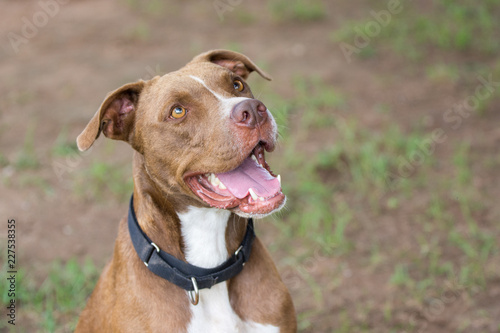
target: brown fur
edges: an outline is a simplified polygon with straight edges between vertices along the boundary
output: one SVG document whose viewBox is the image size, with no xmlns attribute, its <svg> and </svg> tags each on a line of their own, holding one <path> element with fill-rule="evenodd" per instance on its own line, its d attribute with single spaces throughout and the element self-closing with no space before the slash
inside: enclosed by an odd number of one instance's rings
<svg viewBox="0 0 500 333">
<path fill-rule="evenodd" d="M 188 206 L 207 207 L 205 203 L 195 196 L 183 180 L 189 172 L 221 172 L 228 171 L 238 166 L 261 139 L 273 145 L 276 138 L 270 136 L 269 124 L 253 129 L 220 126 L 221 119 L 217 112 L 217 100 L 186 75 L 192 74 L 226 91 L 231 91 L 232 79 L 238 75 L 244 79 L 254 70 L 266 78 L 269 77 L 243 55 L 229 51 L 217 50 L 200 55 L 179 71 L 145 81 L 128 84 L 110 93 L 77 140 L 80 150 L 87 150 L 102 132 L 108 137 L 129 142 L 135 150 L 133 162 L 134 194 L 134 208 L 141 228 L 161 249 L 185 261 L 178 212 L 185 211 Z M 105 268 L 78 322 L 76 332 L 185 332 L 190 320 L 189 300 L 185 291 L 150 272 L 135 253 L 128 231 L 127 220 L 122 218 L 111 262 Z M 252 255 L 241 273 L 227 282 L 231 306 L 242 319 L 280 327 L 282 332 L 296 332 L 295 312 L 291 298 L 266 250 L 257 238 L 252 246 Z M 227 253 L 233 253 L 240 244 L 246 228 L 245 220 L 232 213 L 226 231 Z M 190 112 L 184 122 L 168 119 L 171 108 L 180 101 Z M 238 95 L 252 97 L 251 91 L 247 88 Z"/>
</svg>

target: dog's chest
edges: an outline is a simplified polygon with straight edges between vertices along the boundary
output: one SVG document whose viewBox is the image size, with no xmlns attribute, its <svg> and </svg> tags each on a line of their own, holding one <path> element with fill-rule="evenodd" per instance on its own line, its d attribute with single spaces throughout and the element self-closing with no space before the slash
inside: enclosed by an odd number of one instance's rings
<svg viewBox="0 0 500 333">
<path fill-rule="evenodd" d="M 185 255 L 188 262 L 199 267 L 208 268 L 214 267 L 227 260 L 228 256 L 226 247 L 225 232 L 230 212 L 213 208 L 202 208 L 190 207 L 187 212 L 179 214 L 183 239 L 185 246 Z M 271 325 L 264 325 L 252 322 L 243 321 L 234 311 L 231 306 L 226 282 L 222 282 L 209 289 L 200 289 L 200 299 L 198 305 L 190 305 L 191 313 L 191 320 L 188 326 L 188 332 L 217 333 L 233 332 L 250 333 L 279 333 L 279 328 Z"/>
</svg>

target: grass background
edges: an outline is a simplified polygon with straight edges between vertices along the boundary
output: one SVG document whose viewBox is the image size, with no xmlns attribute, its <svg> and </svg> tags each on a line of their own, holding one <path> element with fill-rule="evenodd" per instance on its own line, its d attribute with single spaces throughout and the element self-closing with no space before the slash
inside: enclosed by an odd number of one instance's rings
<svg viewBox="0 0 500 333">
<path fill-rule="evenodd" d="M 500 233 L 494 188 L 483 189 L 498 184 L 498 145 L 494 138 L 485 143 L 475 140 L 482 135 L 481 124 L 497 120 L 498 84 L 462 120 L 470 125 L 466 136 L 442 119 L 443 112 L 475 95 L 479 77 L 500 79 L 500 62 L 497 56 L 500 49 L 500 1 L 439 0 L 421 2 L 401 1 L 402 11 L 391 16 L 390 21 L 361 48 L 354 43 L 360 31 L 369 36 L 375 20 L 373 13 L 387 9 L 386 3 L 363 2 L 357 11 L 338 6 L 347 14 L 340 18 L 331 16 L 336 4 L 324 1 L 270 0 L 259 4 L 267 12 L 266 20 L 281 28 L 299 25 L 320 27 L 319 42 L 330 46 L 333 54 L 347 65 L 339 46 L 343 43 L 358 48 L 349 60 L 360 66 L 380 68 L 366 72 L 396 86 L 403 85 L 407 77 L 426 86 L 430 101 L 439 101 L 438 92 L 451 86 L 445 105 L 437 103 L 412 108 L 409 100 L 387 100 L 382 91 L 372 88 L 374 103 L 368 107 L 372 118 L 359 110 L 360 97 L 329 76 L 291 72 L 291 78 L 283 88 L 251 77 L 252 90 L 272 111 L 279 125 L 281 146 L 269 159 L 273 169 L 282 175 L 284 191 L 289 199 L 287 209 L 257 225 L 295 299 L 301 332 L 500 332 L 500 314 L 498 242 Z M 30 324 L 13 331 L 67 332 L 74 329 L 78 315 L 95 283 L 103 264 L 83 255 L 75 255 L 37 269 L 22 267 L 18 276 L 18 299 L 21 318 Z M 42 158 L 37 147 L 36 129 L 43 125 L 40 120 L 30 119 L 15 151 L 0 152 L 1 182 L 7 191 L 34 190 L 44 199 L 57 197 L 59 184 L 40 170 L 48 163 L 77 155 L 72 129 L 63 126 Z M 87 167 L 74 169 L 65 186 L 70 195 L 89 204 L 96 201 L 126 202 L 133 186 L 129 161 L 103 160 L 102 156 L 117 154 L 117 143 L 106 140 L 99 147 L 99 154 L 85 156 Z M 161 12 L 180 5 L 158 1 L 126 0 L 119 4 L 139 13 L 140 20 L 128 28 L 126 38 L 138 43 L 155 39 L 149 20 L 161 20 Z M 244 3 L 225 13 L 223 24 L 255 28 L 263 21 L 258 11 L 247 10 Z M 37 97 L 29 92 L 8 92 L 3 99 L 14 105 L 32 104 Z M 236 39 L 223 46 L 238 51 L 245 51 L 245 41 Z M 446 137 L 442 143 L 431 141 L 434 130 L 442 130 Z M 0 289 L 3 304 L 7 303 L 6 284 L 2 283 Z M 272 64 L 260 60 L 260 65 L 273 74 Z M 0 320 L 0 330 L 10 331 L 5 320 Z M 364 85 L 363 78 L 352 81 L 360 87 Z M 314 60 L 326 62 L 327 54 Z M 335 18 L 336 26 L 330 29 L 329 22 Z M 298 46 L 295 53 L 305 52 Z"/>
</svg>

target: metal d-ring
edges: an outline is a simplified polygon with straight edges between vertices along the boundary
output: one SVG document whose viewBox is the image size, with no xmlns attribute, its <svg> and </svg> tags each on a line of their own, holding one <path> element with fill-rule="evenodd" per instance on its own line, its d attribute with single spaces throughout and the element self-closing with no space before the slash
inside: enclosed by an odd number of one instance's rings
<svg viewBox="0 0 500 333">
<path fill-rule="evenodd" d="M 237 250 L 236 250 L 234 254 L 236 255 L 234 256 L 238 256 L 239 252 L 243 249 L 243 245 L 240 245 Z"/>
<path fill-rule="evenodd" d="M 236 250 L 234 254 L 236 258 L 237 256 L 238 258 L 238 255 L 241 251 L 243 249 L 243 245 L 240 245 L 238 249 Z M 245 266 L 245 262 L 244 263 L 243 261 L 242 266 Z"/>
<path fill-rule="evenodd" d="M 155 248 L 157 253 L 161 252 L 160 251 L 159 247 L 153 242 L 151 242 L 151 245 Z"/>
<path fill-rule="evenodd" d="M 153 242 L 151 242 L 151 245 L 155 248 L 157 253 L 161 252 L 160 251 L 159 247 Z M 143 263 L 144 263 L 146 267 L 148 267 L 148 263 L 144 261 Z"/>
<path fill-rule="evenodd" d="M 156 250 L 156 252 L 160 253 L 160 248 L 155 243 L 151 242 L 151 246 L 152 244 L 153 246 Z M 147 262 L 143 261 L 144 265 L 146 265 L 147 268 L 150 265 Z M 151 255 L 150 258 L 148 259 L 151 259 Z"/>
<path fill-rule="evenodd" d="M 194 278 L 196 277 L 191 277 L 191 279 L 194 289 L 194 291 L 188 291 L 188 293 L 190 300 L 193 305 L 197 305 L 199 302 L 199 291 L 196 279 Z"/>
</svg>

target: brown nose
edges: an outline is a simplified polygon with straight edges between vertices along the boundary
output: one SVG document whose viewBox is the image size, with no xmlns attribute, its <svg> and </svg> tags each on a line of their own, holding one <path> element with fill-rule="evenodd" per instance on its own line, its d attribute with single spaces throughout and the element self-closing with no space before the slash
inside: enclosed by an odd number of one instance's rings
<svg viewBox="0 0 500 333">
<path fill-rule="evenodd" d="M 266 121 L 268 116 L 266 107 L 261 101 L 254 99 L 247 99 L 241 102 L 240 102 L 234 106 L 231 115 L 231 119 L 238 125 L 245 126 L 250 128 L 254 128 L 262 124 Z"/>
</svg>

